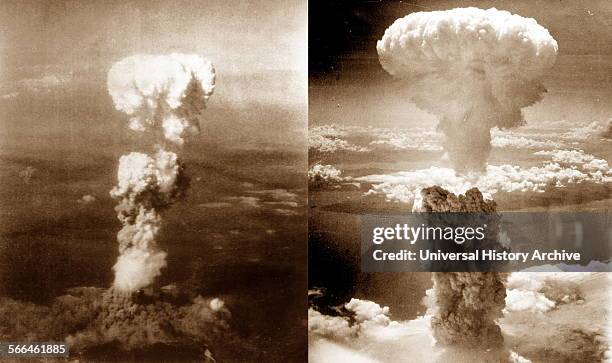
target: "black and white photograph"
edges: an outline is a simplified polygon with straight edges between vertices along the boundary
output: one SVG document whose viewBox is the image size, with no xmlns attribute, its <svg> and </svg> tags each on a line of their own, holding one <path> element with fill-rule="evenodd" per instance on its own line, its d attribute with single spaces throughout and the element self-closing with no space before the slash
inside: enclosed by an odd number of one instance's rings
<svg viewBox="0 0 612 363">
<path fill-rule="evenodd" d="M 260 0 L 238 1 L 133 0 L 119 1 L 67 0 L 0 1 L 0 199 L 0 355 L 9 361 L 116 362 L 303 362 L 307 360 L 307 154 L 307 3 L 303 1 Z M 55 357 L 35 355 L 43 352 L 66 355 Z"/>
<path fill-rule="evenodd" d="M 308 136 L 309 220 L 309 304 L 308 325 L 310 362 L 609 362 L 612 358 L 609 314 L 611 302 L 609 215 L 612 205 L 612 62 L 612 5 L 605 1 L 313 1 L 309 1 L 309 132 Z M 536 223 L 575 213 L 593 213 L 605 231 L 594 237 L 584 224 L 572 224 L 573 247 L 602 248 L 602 253 L 580 263 L 546 262 L 525 269 L 502 272 L 492 271 L 366 272 L 363 268 L 362 225 L 365 217 L 407 215 L 413 213 L 528 213 L 538 217 L 529 222 L 532 230 L 545 230 L 550 225 Z M 511 250 L 543 242 L 536 233 L 519 240 L 499 228 L 495 241 Z M 551 229 L 552 235 L 564 231 Z"/>
</svg>

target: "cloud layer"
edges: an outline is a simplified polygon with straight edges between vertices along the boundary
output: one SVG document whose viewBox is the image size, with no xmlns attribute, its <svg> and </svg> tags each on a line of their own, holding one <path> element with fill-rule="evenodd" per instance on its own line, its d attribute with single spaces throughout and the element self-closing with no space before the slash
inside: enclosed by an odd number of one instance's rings
<svg viewBox="0 0 612 363">
<path fill-rule="evenodd" d="M 356 180 L 373 184 L 368 194 L 382 194 L 389 200 L 410 203 L 423 188 L 433 185 L 438 185 L 456 194 L 463 194 L 466 190 L 475 187 L 488 197 L 499 192 L 543 192 L 547 186 L 562 187 L 572 184 L 585 182 L 604 183 L 612 182 L 612 172 L 607 162 L 580 150 L 555 150 L 551 151 L 536 152 L 540 156 L 549 156 L 552 160 L 543 162 L 543 165 L 526 168 L 510 165 L 488 165 L 485 172 L 481 173 L 458 174 L 453 169 L 434 167 L 419 170 L 402 172 L 389 175 L 373 175 L 356 178 Z"/>
</svg>

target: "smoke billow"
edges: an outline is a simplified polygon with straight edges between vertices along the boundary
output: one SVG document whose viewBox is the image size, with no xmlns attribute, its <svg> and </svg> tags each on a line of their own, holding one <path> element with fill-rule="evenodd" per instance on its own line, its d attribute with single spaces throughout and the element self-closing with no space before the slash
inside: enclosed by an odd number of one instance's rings
<svg viewBox="0 0 612 363">
<path fill-rule="evenodd" d="M 129 126 L 132 130 L 152 133 L 156 138 L 155 153 L 151 155 L 134 151 L 121 157 L 118 170 L 118 184 L 111 192 L 111 196 L 119 201 L 116 211 L 123 226 L 118 235 L 120 257 L 114 267 L 115 273 L 114 287 L 120 291 L 133 292 L 151 285 L 166 265 L 166 253 L 159 248 L 156 239 L 162 223 L 160 211 L 168 207 L 184 194 L 188 184 L 183 165 L 175 151 L 183 145 L 187 134 L 198 132 L 200 120 L 207 101 L 214 89 L 215 74 L 211 63 L 199 55 L 172 54 L 168 55 L 139 55 L 126 58 L 114 64 L 108 74 L 107 86 L 116 108 L 130 116 Z"/>
<path fill-rule="evenodd" d="M 93 346 L 98 346 L 102 344 L 117 343 L 121 349 L 128 350 L 139 349 L 157 344 L 174 345 L 179 344 L 187 346 L 190 341 L 196 344 L 210 344 L 223 335 L 229 327 L 226 321 L 231 315 L 218 298 L 208 299 L 198 296 L 186 304 L 181 305 L 174 301 L 164 301 L 158 297 L 154 297 L 149 301 L 138 301 L 129 295 L 120 293 L 111 289 L 103 292 L 96 302 L 96 319 L 84 329 L 78 331 L 68 336 L 66 340 L 75 351 L 82 351 Z"/>
<path fill-rule="evenodd" d="M 469 348 L 489 348 L 500 347 L 503 342 L 503 335 L 495 320 L 502 316 L 505 303 L 506 291 L 503 280 L 502 274 L 494 272 L 433 272 L 433 299 L 435 303 L 431 325 L 433 334 L 439 344 L 446 345 L 454 345 Z M 463 195 L 457 196 L 439 187 L 431 187 L 422 190 L 418 211 L 432 213 L 475 213 L 475 218 L 482 218 L 487 215 L 487 223 L 491 228 L 493 235 L 486 238 L 494 241 L 499 220 L 496 212 L 496 205 L 494 201 L 486 201 L 477 189 L 470 189 Z"/>
<path fill-rule="evenodd" d="M 126 58 L 114 64 L 108 73 L 107 86 L 116 108 L 130 116 L 129 126 L 132 130 L 161 132 L 166 140 L 179 145 L 183 144 L 185 134 L 199 131 L 199 122 L 207 101 L 214 91 L 215 83 L 215 72 L 211 62 L 198 55 L 191 55 L 174 53 L 169 55 L 137 55 Z"/>
<path fill-rule="evenodd" d="M 181 181 L 183 168 L 179 163 L 176 154 L 160 150 L 153 157 L 140 153 L 134 152 L 121 157 L 118 172 L 118 184 L 111 192 L 112 197 L 120 201 L 116 209 L 120 220 L 124 226 L 118 234 L 120 256 L 115 266 L 116 277 L 114 286 L 123 291 L 135 291 L 151 284 L 165 266 L 166 253 L 158 249 L 156 238 L 161 225 L 161 218 L 158 211 L 170 205 L 182 192 L 185 185 Z"/>
<path fill-rule="evenodd" d="M 521 109 L 538 102 L 546 91 L 541 78 L 554 64 L 558 48 L 556 42 L 545 28 L 538 24 L 535 20 L 495 9 L 458 8 L 446 11 L 416 12 L 395 21 L 376 44 L 381 65 L 390 74 L 405 81 L 410 100 L 420 108 L 436 115 L 440 120 L 438 127 L 445 135 L 444 146 L 456 170 L 483 169 L 491 149 L 491 138 L 490 129 L 494 127 L 505 128 L 517 126 L 525 123 Z"/>
<path fill-rule="evenodd" d="M 324 186 L 329 185 L 335 182 L 341 182 L 347 178 L 342 177 L 342 172 L 336 168 L 331 165 L 324 165 L 317 163 L 310 168 L 308 172 L 309 183 L 314 187 L 320 187 Z"/>
<path fill-rule="evenodd" d="M 70 288 L 66 295 L 59 296 L 48 305 L 38 305 L 0 297 L 0 338 L 5 341 L 64 341 L 70 345 L 71 354 L 92 358 L 99 354 L 106 360 L 111 352 L 123 351 L 144 352 L 152 347 L 157 347 L 156 354 L 164 352 L 170 355 L 172 361 L 191 361 L 195 358 L 209 357 L 212 346 L 218 348 L 233 344 L 234 337 L 229 331 L 230 313 L 222 301 L 216 298 L 193 297 L 173 287 L 167 287 L 159 291 L 133 294 L 123 293 L 117 290 L 91 287 Z M 223 355 L 223 349 L 217 349 L 218 355 Z M 151 352 L 141 360 L 149 360 Z"/>
<path fill-rule="evenodd" d="M 456 273 L 433 273 L 434 289 L 436 308 L 436 312 L 431 322 L 433 334 L 439 344 L 448 345 L 456 345 L 464 347 L 483 348 L 499 347 L 503 341 L 500 327 L 495 323 L 496 319 L 500 318 L 505 304 L 504 300 L 506 292 L 503 282 L 498 273 L 454 272 Z"/>
</svg>

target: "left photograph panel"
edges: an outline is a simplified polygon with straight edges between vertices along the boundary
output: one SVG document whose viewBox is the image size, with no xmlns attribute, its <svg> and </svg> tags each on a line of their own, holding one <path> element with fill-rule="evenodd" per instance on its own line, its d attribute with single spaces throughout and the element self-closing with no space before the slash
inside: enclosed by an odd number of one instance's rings
<svg viewBox="0 0 612 363">
<path fill-rule="evenodd" d="M 0 320 L 0 356 L 39 358 L 54 356 L 70 362 L 301 362 L 307 361 L 307 175 L 307 2 L 299 0 L 203 1 L 134 1 L 1 1 L 0 6 Z"/>
</svg>

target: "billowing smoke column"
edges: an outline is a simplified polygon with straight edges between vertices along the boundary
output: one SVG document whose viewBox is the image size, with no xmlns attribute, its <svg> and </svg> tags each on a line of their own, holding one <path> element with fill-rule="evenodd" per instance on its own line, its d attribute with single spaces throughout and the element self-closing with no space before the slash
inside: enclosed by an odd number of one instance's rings
<svg viewBox="0 0 612 363">
<path fill-rule="evenodd" d="M 496 319 L 500 318 L 505 304 L 506 291 L 503 281 L 502 274 L 495 272 L 433 272 L 435 307 L 431 323 L 433 334 L 439 344 L 444 345 L 454 345 L 462 347 L 486 349 L 500 347 L 503 341 L 500 327 L 496 324 Z M 430 213 L 475 213 L 475 218 L 482 218 L 486 215 L 488 228 L 487 239 L 495 240 L 498 229 L 499 218 L 496 212 L 496 204 L 492 201 L 485 201 L 481 193 L 475 188 L 469 190 L 463 195 L 457 196 L 439 187 L 430 187 L 422 190 L 420 204 L 418 211 Z"/>
<path fill-rule="evenodd" d="M 176 152 L 183 145 L 185 135 L 199 132 L 199 122 L 207 101 L 214 89 L 215 73 L 211 63 L 199 55 L 172 54 L 168 55 L 137 55 L 126 58 L 114 64 L 108 74 L 107 86 L 116 108 L 131 116 L 129 126 L 132 130 L 151 133 L 156 141 L 153 154 L 133 152 L 121 157 L 118 170 L 118 184 L 111 192 L 111 196 L 120 202 L 116 209 L 123 227 L 118 234 L 120 256 L 114 267 L 115 273 L 114 289 L 125 292 L 133 292 L 150 285 L 166 265 L 166 253 L 158 247 L 156 240 L 162 222 L 160 212 L 175 202 L 184 192 L 188 183 L 183 172 L 184 168 Z"/>
<path fill-rule="evenodd" d="M 179 357 L 200 357 L 210 348 L 216 347 L 215 356 L 223 356 L 226 352 L 222 348 L 234 343 L 234 337 L 229 330 L 230 312 L 219 299 L 197 296 L 190 299 L 188 292 L 177 289 L 170 291 L 161 289 L 159 294 L 153 295 L 116 293 L 115 289 L 109 289 L 90 287 L 77 287 L 68 290 L 66 295 L 59 296 L 48 305 L 37 305 L 0 296 L 0 339 L 8 341 L 64 341 L 70 345 L 71 355 L 89 357 L 84 361 L 108 361 L 109 350 L 116 354 L 127 351 L 145 351 L 154 345 L 159 350 L 153 350 L 153 354 L 160 354 L 159 347 L 171 351 L 171 358 L 155 357 L 154 361 L 185 361 Z M 126 361 L 151 361 L 149 359 L 123 360 Z M 99 350 L 102 346 L 107 346 L 107 350 Z M 107 356 L 95 358 L 100 353 Z M 209 362 L 206 358 L 197 361 Z"/>
<path fill-rule="evenodd" d="M 211 63 L 200 55 L 174 54 L 167 55 L 137 55 L 126 58 L 114 64 L 108 74 L 107 87 L 117 109 L 131 116 L 129 127 L 137 131 L 143 131 L 162 132 L 165 139 L 178 145 L 183 145 L 185 133 L 199 131 L 199 121 L 208 99 L 212 95 L 215 85 L 215 72 Z"/>
<path fill-rule="evenodd" d="M 542 84 L 542 76 L 556 62 L 557 44 L 546 29 L 538 24 L 535 20 L 495 9 L 458 8 L 445 11 L 417 12 L 395 21 L 387 30 L 377 46 L 380 63 L 388 73 L 405 81 L 409 99 L 422 109 L 430 112 L 440 118 L 439 128 L 445 135 L 445 148 L 454 167 L 459 171 L 483 169 L 491 148 L 490 128 L 494 127 L 505 128 L 521 125 L 524 121 L 521 109 L 539 101 L 546 90 Z"/>
<path fill-rule="evenodd" d="M 174 284 L 158 288 L 148 288 L 166 265 L 166 254 L 158 245 L 156 239 L 162 225 L 161 213 L 184 194 L 188 181 L 184 173 L 184 166 L 177 154 L 187 135 L 198 131 L 201 117 L 207 101 L 213 91 L 215 75 L 210 62 L 197 55 L 172 54 L 165 56 L 132 56 L 114 64 L 108 75 L 108 90 L 117 108 L 131 116 L 130 126 L 133 130 L 149 133 L 153 140 L 151 150 L 126 154 L 120 158 L 117 176 L 119 180 L 110 195 L 119 201 L 116 211 L 123 226 L 118 235 L 120 257 L 114 267 L 115 280 L 112 288 L 78 287 L 69 290 L 46 305 L 37 305 L 0 297 L 0 340 L 31 341 L 64 341 L 70 345 L 71 354 L 95 361 L 106 361 L 110 357 L 125 357 L 132 361 L 194 361 L 215 362 L 209 349 L 215 349 L 221 358 L 246 344 L 236 341 L 229 324 L 231 314 L 219 298 L 207 298 Z"/>
</svg>

